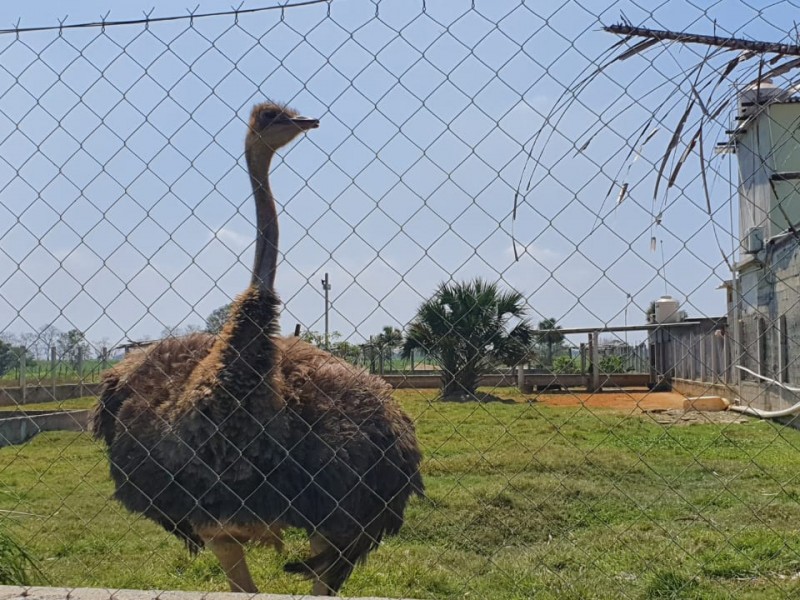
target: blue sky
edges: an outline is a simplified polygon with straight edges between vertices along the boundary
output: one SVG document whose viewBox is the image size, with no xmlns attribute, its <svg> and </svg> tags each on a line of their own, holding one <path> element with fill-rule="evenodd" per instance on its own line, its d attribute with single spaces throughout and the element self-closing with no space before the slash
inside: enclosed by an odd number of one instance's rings
<svg viewBox="0 0 800 600">
<path fill-rule="evenodd" d="M 795 11 L 789 3 L 776 3 L 762 13 L 739 2 L 697 3 L 504 1 L 429 1 L 391 0 L 339 0 L 323 5 L 253 14 L 164 23 L 0 36 L 0 332 L 24 332 L 45 324 L 83 329 L 91 340 L 156 337 L 165 326 L 196 323 L 245 287 L 252 258 L 253 210 L 242 159 L 244 122 L 253 103 L 267 97 L 287 101 L 322 124 L 280 155 L 271 179 L 281 207 L 282 257 L 277 284 L 285 304 L 281 327 L 322 329 L 321 276 L 329 271 L 333 288 L 331 326 L 356 343 L 388 324 L 403 327 L 440 281 L 481 276 L 515 287 L 527 297 L 533 318 L 556 317 L 564 327 L 623 323 L 630 296 L 629 323 L 642 322 L 642 309 L 665 290 L 659 274 L 662 240 L 670 293 L 682 300 L 691 316 L 722 314 L 725 296 L 715 288 L 729 275 L 718 250 L 693 161 L 666 198 L 657 253 L 650 252 L 653 170 L 670 137 L 666 124 L 631 170 L 629 198 L 611 212 L 617 193 L 603 200 L 634 138 L 653 109 L 685 93 L 669 82 L 699 58 L 695 49 L 658 50 L 613 66 L 575 101 L 547 146 L 536 188 L 524 198 L 514 227 L 522 258 L 515 263 L 511 243 L 511 208 L 529 140 L 570 83 L 586 71 L 617 38 L 597 30 L 623 13 L 634 23 L 712 33 L 714 18 L 720 31 L 768 39 L 783 39 Z M 96 20 L 110 9 L 109 19 L 139 18 L 150 2 L 38 1 L 0 4 L 0 26 L 51 25 L 68 14 L 67 23 Z M 726 250 L 732 246 L 727 162 L 712 182 L 718 232 Z M 160 1 L 152 17 L 186 13 L 186 3 Z M 200 1 L 197 12 L 229 9 L 230 2 Z M 588 151 L 575 157 L 574 147 L 597 131 Z M 611 116 L 634 99 L 637 104 L 613 120 Z M 268 5 L 245 1 L 243 8 Z"/>
</svg>

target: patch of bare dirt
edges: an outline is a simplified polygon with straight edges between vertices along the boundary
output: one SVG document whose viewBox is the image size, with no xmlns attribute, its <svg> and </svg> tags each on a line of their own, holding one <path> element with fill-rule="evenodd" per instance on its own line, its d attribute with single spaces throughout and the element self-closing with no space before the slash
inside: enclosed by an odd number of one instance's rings
<svg viewBox="0 0 800 600">
<path fill-rule="evenodd" d="M 749 422 L 755 419 L 732 411 L 683 411 L 684 395 L 674 392 L 658 392 L 619 390 L 595 393 L 575 392 L 548 393 L 538 394 L 530 399 L 551 406 L 582 406 L 588 408 L 598 408 L 620 410 L 639 413 L 641 417 L 660 424 L 677 426 L 699 424 L 741 424 Z"/>
<path fill-rule="evenodd" d="M 583 406 L 589 408 L 604 408 L 622 410 L 639 410 L 643 411 L 656 410 L 682 409 L 685 396 L 672 392 L 655 392 L 619 390 L 617 391 L 605 391 L 596 393 L 576 392 L 546 393 L 535 395 L 533 399 L 544 404 L 554 406 Z"/>
</svg>

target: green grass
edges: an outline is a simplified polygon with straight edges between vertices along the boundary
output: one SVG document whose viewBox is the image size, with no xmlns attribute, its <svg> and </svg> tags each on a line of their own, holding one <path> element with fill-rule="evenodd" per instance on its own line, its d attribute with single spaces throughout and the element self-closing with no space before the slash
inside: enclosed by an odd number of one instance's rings
<svg viewBox="0 0 800 600">
<path fill-rule="evenodd" d="M 526 599 L 533 598 L 800 598 L 800 532 L 796 524 L 800 521 L 800 433 L 760 420 L 745 424 L 666 427 L 618 412 L 544 406 L 520 402 L 452 403 L 433 401 L 433 394 L 408 389 L 396 395 L 415 418 L 425 454 L 424 469 L 430 502 L 413 500 L 400 536 L 387 540 L 353 576 L 343 590 L 343 594 L 425 598 Z M 191 558 L 179 542 L 153 524 L 126 512 L 113 501 L 104 449 L 83 434 L 46 433 L 21 446 L 0 449 L 0 523 L 35 559 L 42 573 L 33 573 L 34 583 L 64 586 L 97 586 L 120 588 L 226 590 L 224 575 L 208 551 Z M 268 549 L 252 548 L 250 566 L 263 592 L 309 593 L 309 584 L 281 572 L 285 559 Z M 307 548 L 302 534 L 289 534 L 288 556 L 300 556 Z"/>
<path fill-rule="evenodd" d="M 30 580 L 29 572 L 36 567 L 28 555 L 15 540 L 11 537 L 0 527 L 0 585 L 28 585 Z"/>
<path fill-rule="evenodd" d="M 80 409 L 87 409 L 93 406 L 97 401 L 97 397 L 93 396 L 84 396 L 86 397 L 75 398 L 57 402 L 53 402 L 33 403 L 21 405 L 0 406 L 0 412 L 7 411 L 21 411 L 44 410 L 51 410 L 56 411 Z"/>
</svg>

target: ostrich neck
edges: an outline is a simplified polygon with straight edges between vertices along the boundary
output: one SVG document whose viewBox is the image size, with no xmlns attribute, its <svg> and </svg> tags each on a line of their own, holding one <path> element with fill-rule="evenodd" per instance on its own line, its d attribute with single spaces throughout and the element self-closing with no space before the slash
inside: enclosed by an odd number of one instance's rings
<svg viewBox="0 0 800 600">
<path fill-rule="evenodd" d="M 251 284 L 262 290 L 274 291 L 274 285 L 277 265 L 279 233 L 276 204 L 269 183 L 269 171 L 273 154 L 259 157 L 248 155 L 248 164 L 256 207 L 256 220 L 257 232 L 254 263 Z"/>
<path fill-rule="evenodd" d="M 276 363 L 276 349 L 273 338 L 278 332 L 279 302 L 273 288 L 277 263 L 278 229 L 276 206 L 269 187 L 268 175 L 272 154 L 247 150 L 247 165 L 250 173 L 256 207 L 257 233 L 255 257 L 251 284 L 233 303 L 227 322 L 215 340 L 207 356 L 195 367 L 185 389 L 184 406 L 204 411 L 214 419 L 220 419 L 217 425 L 224 438 L 233 439 L 255 421 L 261 429 L 271 414 L 282 407 L 283 398 L 269 385 Z"/>
</svg>

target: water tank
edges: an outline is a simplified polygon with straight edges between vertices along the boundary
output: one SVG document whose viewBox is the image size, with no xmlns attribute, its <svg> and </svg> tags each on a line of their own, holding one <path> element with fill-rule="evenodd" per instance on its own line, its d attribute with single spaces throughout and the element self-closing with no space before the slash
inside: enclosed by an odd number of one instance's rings
<svg viewBox="0 0 800 600">
<path fill-rule="evenodd" d="M 655 301 L 655 321 L 657 324 L 676 323 L 680 321 L 679 302 L 670 296 L 665 295 Z"/>
</svg>

